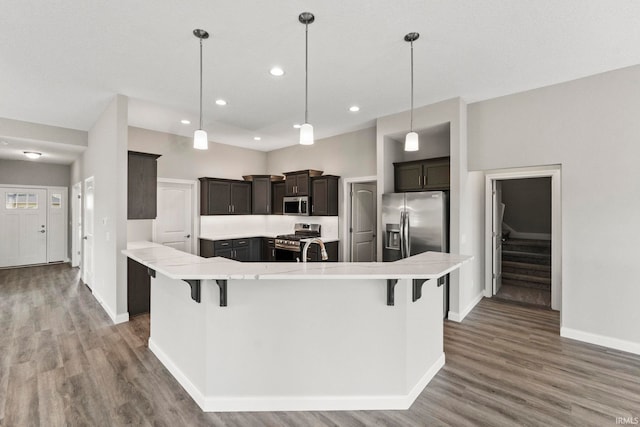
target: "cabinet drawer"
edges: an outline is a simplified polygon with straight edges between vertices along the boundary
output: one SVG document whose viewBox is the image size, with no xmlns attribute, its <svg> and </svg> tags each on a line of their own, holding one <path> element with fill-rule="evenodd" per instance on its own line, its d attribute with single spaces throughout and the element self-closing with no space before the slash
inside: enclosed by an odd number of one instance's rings
<svg viewBox="0 0 640 427">
<path fill-rule="evenodd" d="M 232 242 L 234 248 L 249 246 L 250 242 L 250 238 L 246 238 L 248 239 L 234 239 Z"/>
<path fill-rule="evenodd" d="M 220 249 L 231 248 L 232 246 L 232 241 L 230 240 L 219 240 L 214 242 L 214 248 L 216 249 Z"/>
</svg>

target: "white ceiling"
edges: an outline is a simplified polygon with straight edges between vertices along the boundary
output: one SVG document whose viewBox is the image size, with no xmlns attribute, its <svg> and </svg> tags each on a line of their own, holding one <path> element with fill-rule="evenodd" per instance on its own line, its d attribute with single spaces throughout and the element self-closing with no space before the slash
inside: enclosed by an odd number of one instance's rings
<svg viewBox="0 0 640 427">
<path fill-rule="evenodd" d="M 78 155 L 84 151 L 86 147 L 69 144 L 63 144 L 47 141 L 0 137 L 0 159 L 4 159 L 30 161 L 45 163 L 62 164 L 70 164 L 76 159 Z M 31 160 L 24 155 L 24 151 L 30 151 L 39 152 L 43 155 L 39 159 Z"/>
<path fill-rule="evenodd" d="M 569 80 L 640 63 L 640 2 L 635 0 L 547 0 L 525 1 L 501 0 L 418 0 L 322 1 L 194 0 L 187 2 L 149 0 L 67 1 L 1 0 L 0 5 L 0 117 L 88 130 L 116 93 L 130 96 L 130 125 L 191 136 L 198 123 L 198 40 L 191 34 L 194 28 L 205 28 L 213 36 L 204 42 L 204 127 L 214 141 L 264 150 L 297 144 L 297 131 L 291 126 L 304 120 L 304 26 L 297 21 L 298 13 L 310 10 L 317 18 L 309 28 L 309 120 L 320 138 L 373 125 L 375 118 L 409 109 L 409 46 L 402 37 L 413 30 L 422 35 L 415 43 L 415 106 L 460 96 L 468 103 Z M 275 64 L 284 67 L 286 75 L 274 79 L 267 71 Z M 223 108 L 214 104 L 216 98 L 225 98 L 229 104 Z M 352 103 L 362 107 L 358 114 L 347 111 Z M 181 118 L 192 119 L 192 125 L 180 125 Z"/>
</svg>

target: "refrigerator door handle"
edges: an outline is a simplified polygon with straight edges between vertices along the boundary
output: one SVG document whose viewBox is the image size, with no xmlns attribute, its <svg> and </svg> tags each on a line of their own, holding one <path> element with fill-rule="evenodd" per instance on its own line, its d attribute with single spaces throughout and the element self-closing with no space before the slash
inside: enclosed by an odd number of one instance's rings
<svg viewBox="0 0 640 427">
<path fill-rule="evenodd" d="M 400 214 L 399 230 L 400 248 L 400 255 L 401 259 L 406 257 L 405 252 L 404 231 L 405 212 L 401 209 Z"/>
<path fill-rule="evenodd" d="M 410 246 L 410 220 L 409 213 L 407 210 L 404 215 L 404 231 L 403 240 L 405 244 L 405 257 L 409 257 L 411 255 Z"/>
</svg>

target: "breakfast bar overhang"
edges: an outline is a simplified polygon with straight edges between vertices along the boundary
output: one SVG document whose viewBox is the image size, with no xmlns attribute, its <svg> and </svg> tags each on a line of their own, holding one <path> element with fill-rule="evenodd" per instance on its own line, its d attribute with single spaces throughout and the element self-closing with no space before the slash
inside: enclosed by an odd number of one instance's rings
<svg viewBox="0 0 640 427">
<path fill-rule="evenodd" d="M 220 258 L 203 258 L 151 243 L 132 243 L 123 254 L 147 267 L 151 276 L 150 349 L 204 411 L 271 411 L 318 410 L 407 409 L 445 362 L 443 347 L 442 290 L 437 281 L 472 258 L 467 256 L 429 252 L 391 263 L 243 263 Z"/>
</svg>

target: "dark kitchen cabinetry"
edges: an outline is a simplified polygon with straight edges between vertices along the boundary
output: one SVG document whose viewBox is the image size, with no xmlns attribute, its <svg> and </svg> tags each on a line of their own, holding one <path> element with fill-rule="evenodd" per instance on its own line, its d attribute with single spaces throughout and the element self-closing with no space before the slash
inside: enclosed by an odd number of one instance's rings
<svg viewBox="0 0 640 427">
<path fill-rule="evenodd" d="M 221 257 L 243 262 L 258 261 L 257 250 L 254 250 L 254 238 L 245 238 L 241 239 L 213 240 L 200 239 L 200 256 L 207 258 L 212 257 Z"/>
<path fill-rule="evenodd" d="M 302 196 L 309 195 L 310 185 L 310 178 L 322 175 L 322 171 L 312 170 L 301 170 L 303 171 L 288 172 L 284 173 L 285 177 L 285 196 Z"/>
<path fill-rule="evenodd" d="M 149 312 L 150 306 L 150 279 L 147 267 L 127 257 L 127 294 L 128 312 L 129 316 L 134 316 L 140 314 Z"/>
<path fill-rule="evenodd" d="M 338 216 L 338 183 L 340 177 L 331 175 L 324 175 L 322 176 L 311 178 L 311 200 L 312 206 L 311 215 L 316 216 Z"/>
<path fill-rule="evenodd" d="M 127 203 L 128 219 L 155 219 L 157 215 L 157 160 L 161 155 L 130 151 L 128 153 L 128 184 Z"/>
<path fill-rule="evenodd" d="M 231 180 L 212 178 L 199 178 L 201 184 L 200 215 L 246 215 L 251 214 L 251 182 L 235 180 Z"/>
<path fill-rule="evenodd" d="M 320 246 L 316 244 L 310 245 L 307 252 L 307 262 L 338 262 L 338 241 L 331 242 L 325 243 L 325 249 L 327 252 L 328 260 L 324 261 L 322 260 Z M 301 252 L 303 249 L 305 244 L 301 242 Z"/>
<path fill-rule="evenodd" d="M 254 175 L 252 178 L 252 214 L 271 214 L 271 203 L 272 205 L 271 194 L 272 189 L 271 182 L 271 175 Z"/>
<path fill-rule="evenodd" d="M 286 190 L 286 181 L 279 182 L 272 182 L 272 207 L 271 214 L 283 215 L 283 200 L 285 196 Z"/>
<path fill-rule="evenodd" d="M 448 190 L 450 187 L 450 157 L 442 157 L 440 158 L 428 159 L 406 162 L 394 163 L 394 181 L 395 192 L 427 191 L 432 190 Z"/>
<path fill-rule="evenodd" d="M 275 246 L 275 238 L 261 238 L 261 261 L 267 262 L 271 262 L 276 261 Z"/>
</svg>

